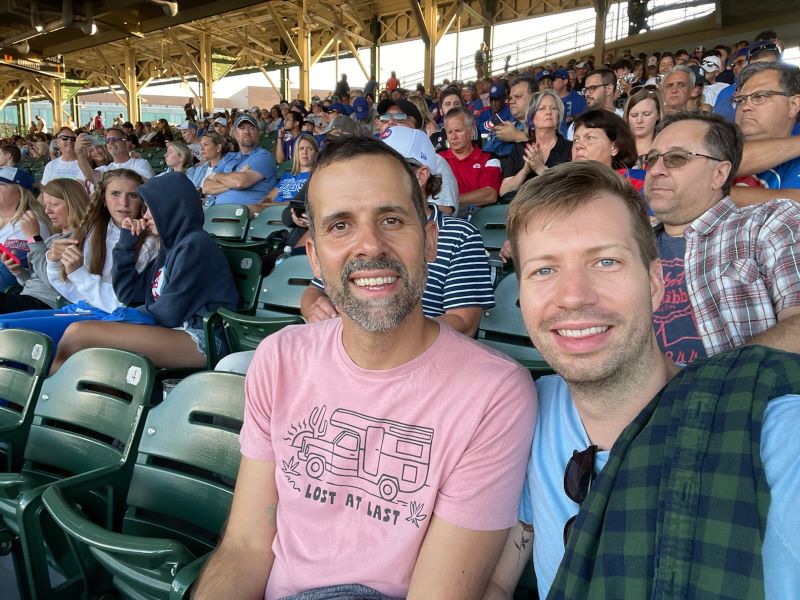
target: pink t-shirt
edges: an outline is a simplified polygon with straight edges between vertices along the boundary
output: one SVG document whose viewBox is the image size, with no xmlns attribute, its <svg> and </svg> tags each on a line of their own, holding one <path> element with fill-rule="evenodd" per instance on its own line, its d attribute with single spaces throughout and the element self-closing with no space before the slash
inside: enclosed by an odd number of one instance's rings
<svg viewBox="0 0 800 600">
<path fill-rule="evenodd" d="M 536 392 L 530 375 L 515 362 L 441 325 L 437 340 L 421 355 L 397 368 L 377 371 L 361 369 L 348 357 L 341 340 L 341 318 L 286 328 L 262 341 L 247 375 L 245 421 L 241 433 L 241 454 L 252 459 L 275 462 L 278 494 L 277 534 L 273 543 L 275 558 L 265 595 L 268 600 L 323 586 L 347 583 L 361 583 L 390 596 L 406 596 L 416 560 L 432 514 L 453 525 L 474 530 L 501 530 L 515 524 L 536 413 Z"/>
</svg>

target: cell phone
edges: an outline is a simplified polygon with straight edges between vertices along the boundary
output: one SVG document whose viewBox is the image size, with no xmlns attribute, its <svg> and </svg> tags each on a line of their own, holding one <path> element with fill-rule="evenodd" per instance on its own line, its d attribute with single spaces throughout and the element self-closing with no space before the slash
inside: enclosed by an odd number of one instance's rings
<svg viewBox="0 0 800 600">
<path fill-rule="evenodd" d="M 21 260 L 8 248 L 4 245 L 0 243 L 0 252 L 11 259 L 15 263 L 20 266 Z"/>
<path fill-rule="evenodd" d="M 494 114 L 491 119 L 491 122 L 496 126 L 503 125 L 504 123 L 503 119 L 497 114 Z"/>
<path fill-rule="evenodd" d="M 106 142 L 104 137 L 99 135 L 92 135 L 91 138 L 92 145 L 99 146 L 105 146 Z"/>
<path fill-rule="evenodd" d="M 300 217 L 306 214 L 305 202 L 300 201 L 290 200 L 290 205 L 296 216 Z"/>
</svg>

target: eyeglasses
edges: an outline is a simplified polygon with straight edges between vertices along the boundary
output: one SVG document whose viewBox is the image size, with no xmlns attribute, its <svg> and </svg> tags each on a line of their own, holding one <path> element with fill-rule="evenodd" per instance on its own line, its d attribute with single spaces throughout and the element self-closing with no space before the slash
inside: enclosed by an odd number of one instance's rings
<svg viewBox="0 0 800 600">
<path fill-rule="evenodd" d="M 112 143 L 121 141 L 125 138 L 114 136 L 109 136 L 111 137 L 106 137 L 105 140 L 106 142 L 110 142 Z"/>
<path fill-rule="evenodd" d="M 658 86 L 653 84 L 647 84 L 645 85 L 635 86 L 630 89 L 630 95 L 636 94 L 640 91 L 645 90 L 652 93 L 658 92 L 659 90 Z"/>
<path fill-rule="evenodd" d="M 70 141 L 75 142 L 77 138 L 77 136 L 58 135 L 58 139 L 62 141 Z"/>
<path fill-rule="evenodd" d="M 663 157 L 665 167 L 669 169 L 684 167 L 692 158 L 699 157 L 721 162 L 726 161 L 724 159 L 685 150 L 672 150 L 664 153 L 657 153 L 653 152 L 640 156 L 639 159 L 646 169 L 652 169 L 657 163 L 659 158 Z"/>
<path fill-rule="evenodd" d="M 408 117 L 406 113 L 400 112 L 388 112 L 380 115 L 379 120 L 382 122 L 386 123 L 392 120 L 399 123 L 406 121 Z"/>
<path fill-rule="evenodd" d="M 585 95 L 588 93 L 592 93 L 592 94 L 598 89 L 607 86 L 611 86 L 614 84 L 598 84 L 600 85 L 585 86 L 580 92 L 581 95 Z"/>
<path fill-rule="evenodd" d="M 749 100 L 753 106 L 757 106 L 764 105 L 770 96 L 790 96 L 791 94 L 782 91 L 766 90 L 761 90 L 750 94 L 745 94 L 733 96 L 731 99 L 731 103 L 734 109 L 738 108 L 740 106 L 744 106 L 747 102 Z"/>
<path fill-rule="evenodd" d="M 575 449 L 565 468 L 564 475 L 564 490 L 568 498 L 579 505 L 584 502 L 597 475 L 594 468 L 595 460 L 598 449 L 597 445 L 592 445 L 580 452 Z M 565 546 L 577 517 L 576 515 L 567 520 L 564 527 L 563 536 Z"/>
</svg>

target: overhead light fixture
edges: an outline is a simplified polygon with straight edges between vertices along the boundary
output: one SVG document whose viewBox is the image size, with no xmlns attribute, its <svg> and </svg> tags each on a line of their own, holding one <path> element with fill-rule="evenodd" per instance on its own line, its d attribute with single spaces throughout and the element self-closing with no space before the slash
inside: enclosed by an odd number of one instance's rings
<svg viewBox="0 0 800 600">
<path fill-rule="evenodd" d="M 96 34 L 98 30 L 97 25 L 93 17 L 92 7 L 90 3 L 86 2 L 84 5 L 85 20 L 81 27 L 81 31 L 87 35 L 92 36 Z"/>
<path fill-rule="evenodd" d="M 31 25 L 38 33 L 42 33 L 45 29 L 45 25 L 39 13 L 35 4 L 31 4 Z"/>
<path fill-rule="evenodd" d="M 158 0 L 151 0 L 151 2 L 161 7 L 164 12 L 166 16 L 174 17 L 178 14 L 179 10 L 178 2 L 174 1 Z"/>
<path fill-rule="evenodd" d="M 26 55 L 30 53 L 30 46 L 28 40 L 23 41 L 13 45 L 13 47 L 19 55 Z"/>
</svg>

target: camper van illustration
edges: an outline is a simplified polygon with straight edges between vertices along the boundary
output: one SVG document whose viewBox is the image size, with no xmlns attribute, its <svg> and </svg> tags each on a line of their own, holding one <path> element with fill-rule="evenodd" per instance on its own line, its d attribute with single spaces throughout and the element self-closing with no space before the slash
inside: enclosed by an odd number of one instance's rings
<svg viewBox="0 0 800 600">
<path fill-rule="evenodd" d="M 401 493 L 414 493 L 425 485 L 429 469 L 430 453 L 434 429 L 410 425 L 391 420 L 375 418 L 345 409 L 338 409 L 332 413 L 327 424 L 324 420 L 325 407 L 314 409 L 309 420 L 313 427 L 313 432 L 306 431 L 294 438 L 292 445 L 299 448 L 297 455 L 299 460 L 305 462 L 305 470 L 308 476 L 319 480 L 326 472 L 334 476 L 331 482 L 345 484 L 350 483 L 388 501 L 392 501 Z"/>
</svg>

